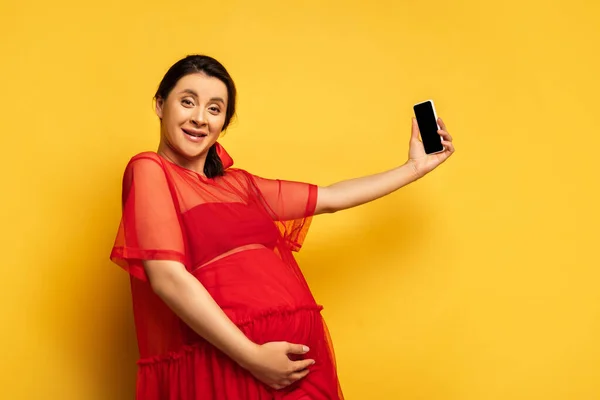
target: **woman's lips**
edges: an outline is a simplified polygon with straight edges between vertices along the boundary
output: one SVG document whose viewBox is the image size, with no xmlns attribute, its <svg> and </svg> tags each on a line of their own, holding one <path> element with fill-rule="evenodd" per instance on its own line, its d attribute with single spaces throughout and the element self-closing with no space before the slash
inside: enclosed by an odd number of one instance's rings
<svg viewBox="0 0 600 400">
<path fill-rule="evenodd" d="M 184 129 L 182 129 L 188 139 L 194 142 L 198 142 L 202 140 L 203 138 L 207 136 L 207 134 L 203 132 Z"/>
</svg>

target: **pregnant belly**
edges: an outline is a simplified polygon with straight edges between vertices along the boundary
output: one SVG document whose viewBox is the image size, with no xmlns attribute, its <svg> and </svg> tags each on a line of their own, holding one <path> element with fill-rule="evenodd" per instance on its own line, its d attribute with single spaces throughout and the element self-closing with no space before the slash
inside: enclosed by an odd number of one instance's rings
<svg viewBox="0 0 600 400">
<path fill-rule="evenodd" d="M 217 303 L 234 322 L 239 325 L 265 315 L 275 313 L 316 307 L 314 299 L 302 277 L 280 259 L 272 250 L 262 247 L 232 253 L 194 271 L 194 275 L 208 291 Z"/>
</svg>

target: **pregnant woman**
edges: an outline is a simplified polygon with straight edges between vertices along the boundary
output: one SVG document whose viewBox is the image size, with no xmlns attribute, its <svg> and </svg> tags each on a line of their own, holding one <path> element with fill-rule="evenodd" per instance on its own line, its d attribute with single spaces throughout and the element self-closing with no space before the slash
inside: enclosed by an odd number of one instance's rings
<svg viewBox="0 0 600 400">
<path fill-rule="evenodd" d="M 157 152 L 143 152 L 132 157 L 125 169 L 122 194 L 123 212 L 111 259 L 130 273 L 134 315 L 140 355 L 136 394 L 139 400 L 243 400 L 248 399 L 319 400 L 344 398 L 338 382 L 332 345 L 320 312 L 322 308 L 314 298 L 291 252 L 300 250 L 313 215 L 350 208 L 380 198 L 422 177 L 446 160 L 454 151 L 451 137 L 440 119 L 440 133 L 445 150 L 442 154 L 426 155 L 414 119 L 408 161 L 392 170 L 323 187 L 307 183 L 262 178 L 232 166 L 233 161 L 217 140 L 235 115 L 236 87 L 226 69 L 214 58 L 193 54 L 177 62 L 166 73 L 156 92 L 156 112 L 160 120 L 160 141 Z"/>
</svg>

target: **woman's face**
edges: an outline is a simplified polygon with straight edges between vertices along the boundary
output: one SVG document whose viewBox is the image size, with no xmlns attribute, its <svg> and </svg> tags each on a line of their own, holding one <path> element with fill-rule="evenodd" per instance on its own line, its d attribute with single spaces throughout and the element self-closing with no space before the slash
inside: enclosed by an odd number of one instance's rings
<svg viewBox="0 0 600 400">
<path fill-rule="evenodd" d="M 156 112 L 161 121 L 161 150 L 174 159 L 184 161 L 194 161 L 205 160 L 209 149 L 218 140 L 225 121 L 227 106 L 227 86 L 217 78 L 208 76 L 202 73 L 194 73 L 181 78 L 169 94 L 166 100 L 159 98 L 156 103 Z"/>
</svg>

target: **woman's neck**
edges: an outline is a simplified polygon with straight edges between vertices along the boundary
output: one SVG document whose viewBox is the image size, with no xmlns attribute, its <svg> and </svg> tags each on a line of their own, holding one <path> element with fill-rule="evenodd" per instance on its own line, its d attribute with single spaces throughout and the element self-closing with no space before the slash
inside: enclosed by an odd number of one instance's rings
<svg viewBox="0 0 600 400">
<path fill-rule="evenodd" d="M 174 149 L 167 144 L 161 141 L 158 148 L 157 153 L 169 161 L 173 163 L 178 165 L 183 168 L 188 169 L 201 175 L 205 177 L 204 168 L 206 157 L 206 153 L 200 155 L 196 157 L 187 157 Z"/>
</svg>

